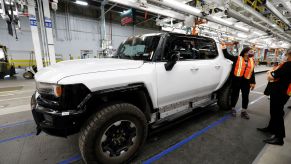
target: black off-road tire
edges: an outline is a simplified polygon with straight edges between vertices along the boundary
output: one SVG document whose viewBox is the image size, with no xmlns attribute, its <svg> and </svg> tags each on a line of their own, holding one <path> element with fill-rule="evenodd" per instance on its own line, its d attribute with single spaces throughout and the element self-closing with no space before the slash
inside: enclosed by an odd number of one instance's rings
<svg viewBox="0 0 291 164">
<path fill-rule="evenodd" d="M 87 121 L 83 126 L 80 133 L 79 140 L 79 145 L 80 151 L 85 163 L 92 164 L 90 163 L 99 164 L 106 164 L 125 163 L 131 160 L 138 152 L 144 143 L 147 137 L 148 127 L 146 118 L 144 114 L 140 109 L 135 106 L 131 104 L 125 103 L 116 103 L 109 105 L 105 106 L 100 110 L 90 117 Z M 136 137 L 133 143 L 126 152 L 119 156 L 112 157 L 104 155 L 104 151 L 102 146 L 102 137 L 114 123 L 122 120 L 128 120 L 132 122 L 136 125 Z"/>
<path fill-rule="evenodd" d="M 231 98 L 232 88 L 231 81 L 228 81 L 219 91 L 217 95 L 218 97 L 218 102 L 217 102 L 219 107 L 221 110 L 225 110 L 226 111 L 231 110 Z"/>
<path fill-rule="evenodd" d="M 0 80 L 3 79 L 4 79 L 5 75 L 5 74 L 0 72 Z"/>
<path fill-rule="evenodd" d="M 9 73 L 10 77 L 14 76 L 16 73 L 15 67 L 13 66 L 12 66 Z"/>
</svg>

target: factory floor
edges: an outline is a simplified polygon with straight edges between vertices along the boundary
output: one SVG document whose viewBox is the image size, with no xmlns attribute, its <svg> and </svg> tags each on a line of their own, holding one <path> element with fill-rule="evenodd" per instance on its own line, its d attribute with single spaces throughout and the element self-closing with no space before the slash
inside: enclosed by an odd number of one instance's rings
<svg viewBox="0 0 291 164">
<path fill-rule="evenodd" d="M 256 74 L 257 85 L 255 90 L 251 92 L 249 110 L 250 116 L 250 120 L 241 119 L 239 115 L 235 118 L 231 117 L 228 112 L 218 110 L 216 105 L 209 107 L 207 111 L 199 115 L 191 115 L 180 119 L 157 129 L 150 130 L 150 134 L 145 145 L 138 156 L 131 163 L 148 163 L 187 164 L 191 163 L 228 164 L 247 164 L 251 163 L 268 164 L 270 163 L 291 164 L 291 118 L 290 109 L 285 108 L 286 115 L 285 119 L 286 123 L 286 131 L 287 135 L 284 146 L 279 146 L 267 145 L 261 141 L 269 136 L 256 130 L 257 127 L 263 127 L 267 125 L 269 118 L 269 102 L 268 97 L 264 96 L 262 92 L 266 86 L 265 73 Z M 26 80 L 19 78 L 10 80 L 8 79 L 0 82 L 0 164 L 33 164 L 74 163 L 79 164 L 84 163 L 81 159 L 78 144 L 78 134 L 65 138 L 54 137 L 41 132 L 40 136 L 35 136 L 35 125 L 33 121 L 29 106 L 30 98 L 35 89 L 35 85 L 33 80 Z M 241 100 L 238 101 L 237 109 L 241 108 Z M 285 106 L 291 105 L 291 99 Z"/>
</svg>

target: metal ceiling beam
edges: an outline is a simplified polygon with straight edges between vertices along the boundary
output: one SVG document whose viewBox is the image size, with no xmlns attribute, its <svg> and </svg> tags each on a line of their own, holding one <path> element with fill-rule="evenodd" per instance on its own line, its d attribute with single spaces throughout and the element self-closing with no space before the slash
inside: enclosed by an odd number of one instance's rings
<svg viewBox="0 0 291 164">
<path fill-rule="evenodd" d="M 196 8 L 180 2 L 176 0 L 162 0 L 164 1 L 156 0 L 148 0 L 148 1 L 165 6 L 169 7 L 180 12 L 186 13 L 192 15 L 203 18 L 207 19 L 207 20 L 233 29 L 244 32 L 250 32 L 249 30 L 245 30 L 240 28 L 235 27 L 234 24 L 235 23 L 226 23 L 226 21 L 220 18 L 210 15 L 204 17 L 199 9 Z"/>
<path fill-rule="evenodd" d="M 106 10 L 104 14 L 109 13 L 107 12 L 111 11 L 111 9 L 113 9 L 116 5 L 117 7 L 117 3 L 115 3 L 115 4 L 110 7 L 110 8 Z"/>
<path fill-rule="evenodd" d="M 117 3 L 122 5 L 131 7 L 137 9 L 141 10 L 146 11 L 160 15 L 164 15 L 165 16 L 174 18 L 180 20 L 184 20 L 186 16 L 180 13 L 169 10 L 159 7 L 149 4 L 146 5 L 146 7 L 144 7 L 139 4 L 135 1 L 131 0 L 108 0 L 111 2 Z"/>
<path fill-rule="evenodd" d="M 282 35 L 280 34 L 279 33 L 285 33 L 285 31 L 272 22 L 265 17 L 263 16 L 258 12 L 253 9 L 249 6 L 243 3 L 242 1 L 238 0 L 232 0 L 229 2 L 237 6 L 242 8 L 252 14 L 255 18 L 260 20 L 269 25 L 269 27 L 274 29 L 273 30 L 278 30 L 277 36 L 278 35 Z M 291 41 L 291 36 L 287 34 L 285 34 L 288 38 L 289 42 Z M 272 30 L 272 29 L 269 29 L 271 30 Z"/>
<path fill-rule="evenodd" d="M 287 10 L 291 15 L 291 2 L 290 1 L 282 0 L 278 0 Z"/>
<path fill-rule="evenodd" d="M 270 30 L 269 28 L 258 23 L 257 23 L 249 18 L 250 17 L 243 16 L 245 15 L 240 14 L 234 10 L 231 9 L 227 9 L 225 13 L 230 17 L 234 18 L 244 23 L 254 27 L 258 29 L 263 30 L 266 32 Z M 290 42 L 290 38 L 287 38 L 276 32 L 270 31 L 272 33 L 276 36 L 279 37 L 279 38 L 284 40 Z"/>
<path fill-rule="evenodd" d="M 275 8 L 273 4 L 267 0 L 266 3 L 266 7 L 275 15 L 282 21 L 288 25 L 288 27 L 291 27 L 291 25 L 288 19 L 285 18 L 287 17 L 285 17 L 280 13 L 281 12 L 276 9 L 278 8 Z"/>
</svg>

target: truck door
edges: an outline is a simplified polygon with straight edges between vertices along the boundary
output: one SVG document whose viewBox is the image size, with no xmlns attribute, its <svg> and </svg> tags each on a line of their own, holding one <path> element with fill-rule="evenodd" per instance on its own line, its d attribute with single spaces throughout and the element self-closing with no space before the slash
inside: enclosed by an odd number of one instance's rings
<svg viewBox="0 0 291 164">
<path fill-rule="evenodd" d="M 213 92 L 216 87 L 218 86 L 220 79 L 221 72 L 219 63 L 215 59 L 218 55 L 216 46 L 215 41 L 211 39 L 205 38 L 199 40 L 199 37 L 189 36 L 185 36 L 180 35 L 176 36 L 170 36 L 167 40 L 165 45 L 165 49 L 161 58 L 161 62 L 156 62 L 156 68 L 158 101 L 158 105 L 161 107 L 185 101 L 185 100 L 193 98 L 207 95 Z M 165 63 L 170 59 L 170 55 L 174 52 L 179 52 L 180 56 L 179 59 L 171 70 L 167 71 L 165 68 Z"/>
</svg>

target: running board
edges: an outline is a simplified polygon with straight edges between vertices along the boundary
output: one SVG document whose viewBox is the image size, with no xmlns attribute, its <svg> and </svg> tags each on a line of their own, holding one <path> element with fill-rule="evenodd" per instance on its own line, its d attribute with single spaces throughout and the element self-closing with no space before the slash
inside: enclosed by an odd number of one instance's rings
<svg viewBox="0 0 291 164">
<path fill-rule="evenodd" d="M 185 110 L 182 111 L 161 119 L 152 124 L 151 123 L 151 128 L 155 129 L 156 128 L 164 125 L 168 123 L 178 119 L 181 118 L 181 117 L 191 113 L 192 114 L 198 114 L 203 112 L 207 110 L 204 108 L 214 105 L 216 105 L 217 101 L 218 100 L 212 100 L 205 103 L 199 105 L 194 108 L 192 108 Z"/>
</svg>

